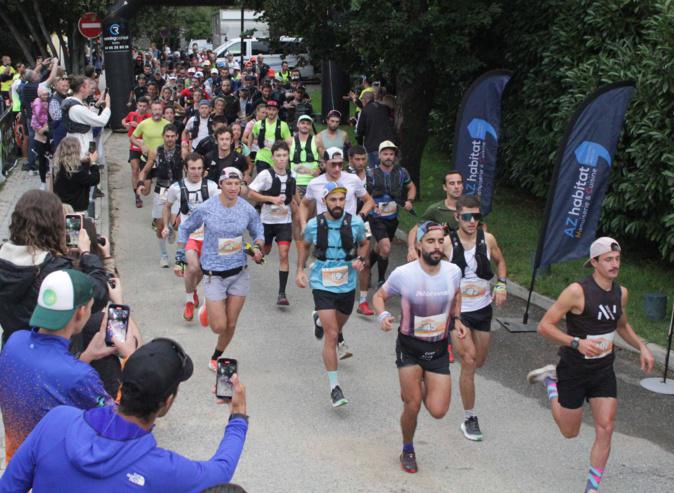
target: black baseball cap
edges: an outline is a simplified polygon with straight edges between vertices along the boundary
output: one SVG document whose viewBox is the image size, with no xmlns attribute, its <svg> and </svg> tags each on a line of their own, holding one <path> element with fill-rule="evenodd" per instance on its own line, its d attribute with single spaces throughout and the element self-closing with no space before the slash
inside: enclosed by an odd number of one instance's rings
<svg viewBox="0 0 674 493">
<path fill-rule="evenodd" d="M 168 338 L 156 338 L 135 351 L 128 359 L 122 371 L 122 389 L 126 386 L 132 387 L 140 394 L 150 399 L 162 400 L 168 397 L 169 393 L 176 385 L 189 379 L 193 372 L 193 362 L 178 343 Z"/>
</svg>

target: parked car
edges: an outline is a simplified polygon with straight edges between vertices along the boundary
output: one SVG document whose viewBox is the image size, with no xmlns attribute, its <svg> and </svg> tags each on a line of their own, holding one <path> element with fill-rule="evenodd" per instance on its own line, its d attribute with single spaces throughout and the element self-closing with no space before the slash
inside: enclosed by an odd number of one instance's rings
<svg viewBox="0 0 674 493">
<path fill-rule="evenodd" d="M 301 76 L 307 80 L 315 76 L 314 69 L 308 53 L 296 53 L 302 47 L 300 38 L 281 36 L 277 42 L 273 42 L 268 39 L 248 38 L 244 38 L 245 47 L 244 54 L 244 60 L 249 60 L 252 56 L 263 55 L 265 63 L 271 67 L 274 71 L 280 70 L 282 61 L 287 61 L 291 68 L 296 67 L 300 70 Z M 217 61 L 225 61 L 227 53 L 232 53 L 238 60 L 241 55 L 242 47 L 241 38 L 234 38 L 215 48 L 214 52 L 216 53 Z"/>
</svg>

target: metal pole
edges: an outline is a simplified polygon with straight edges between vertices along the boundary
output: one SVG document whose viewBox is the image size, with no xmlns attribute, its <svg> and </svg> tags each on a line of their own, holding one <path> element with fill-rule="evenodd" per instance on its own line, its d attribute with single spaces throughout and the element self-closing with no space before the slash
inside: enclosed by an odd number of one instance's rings
<svg viewBox="0 0 674 493">
<path fill-rule="evenodd" d="M 672 311 L 672 315 L 669 328 L 668 341 L 663 377 L 663 383 L 667 383 L 667 376 L 669 364 L 669 360 L 672 347 L 672 338 L 674 326 L 674 305 L 673 303 Z"/>
<path fill-rule="evenodd" d="M 538 268 L 534 266 L 533 270 L 532 275 L 527 301 L 523 318 L 522 322 L 524 325 L 528 324 L 528 313 L 533 290 L 535 281 L 536 275 Z"/>
<path fill-rule="evenodd" d="M 244 2 L 245 1 L 241 0 L 241 24 L 240 43 L 241 47 L 240 60 L 240 74 L 243 72 L 244 62 L 245 45 L 244 30 Z"/>
</svg>

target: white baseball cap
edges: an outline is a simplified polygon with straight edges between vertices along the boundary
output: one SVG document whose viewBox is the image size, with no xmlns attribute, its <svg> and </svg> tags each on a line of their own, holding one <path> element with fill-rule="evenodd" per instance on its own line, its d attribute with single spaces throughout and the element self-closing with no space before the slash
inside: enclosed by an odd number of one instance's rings
<svg viewBox="0 0 674 493">
<path fill-rule="evenodd" d="M 620 252 L 621 248 L 618 242 L 612 238 L 608 237 L 600 237 L 594 241 L 591 245 L 590 250 L 590 255 L 588 260 L 584 264 L 585 267 L 591 267 L 591 260 L 600 256 L 601 255 L 614 251 Z"/>
<path fill-rule="evenodd" d="M 225 167 L 222 171 L 219 178 L 219 183 L 224 180 L 233 178 L 243 180 L 243 175 L 239 169 L 229 166 L 231 167 Z"/>
</svg>

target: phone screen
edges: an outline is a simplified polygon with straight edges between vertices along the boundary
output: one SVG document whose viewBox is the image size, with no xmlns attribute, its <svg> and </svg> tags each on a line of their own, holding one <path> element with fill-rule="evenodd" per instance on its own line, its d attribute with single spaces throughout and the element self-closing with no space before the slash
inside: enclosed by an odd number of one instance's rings
<svg viewBox="0 0 674 493">
<path fill-rule="evenodd" d="M 227 400 L 231 400 L 233 393 L 233 386 L 231 380 L 232 375 L 237 372 L 237 362 L 235 359 L 225 358 L 221 358 L 218 360 L 216 382 L 216 397 Z"/>
<path fill-rule="evenodd" d="M 129 318 L 130 308 L 126 305 L 110 304 L 108 307 L 108 316 L 105 341 L 108 346 L 113 346 L 113 336 L 123 341 L 126 339 Z"/>
<path fill-rule="evenodd" d="M 96 151 L 96 145 L 95 141 L 90 141 L 89 144 L 89 149 L 88 151 L 90 155 Z"/>
<path fill-rule="evenodd" d="M 82 227 L 82 216 L 77 214 L 68 214 L 65 219 L 66 223 L 66 240 L 67 246 L 73 247 L 78 245 L 79 237 L 79 232 Z"/>
</svg>

